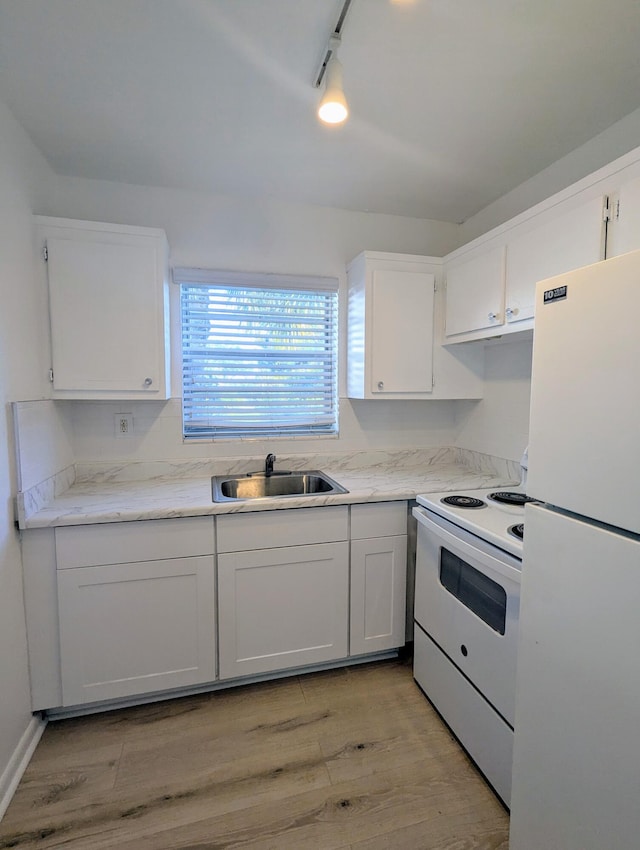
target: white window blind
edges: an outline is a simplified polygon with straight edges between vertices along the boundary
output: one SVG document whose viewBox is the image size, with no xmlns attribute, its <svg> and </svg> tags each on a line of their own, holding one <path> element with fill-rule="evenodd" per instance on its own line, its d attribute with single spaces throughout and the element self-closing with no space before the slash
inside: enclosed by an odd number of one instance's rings
<svg viewBox="0 0 640 850">
<path fill-rule="evenodd" d="M 186 438 L 221 437 L 259 437 L 337 434 L 337 280 L 332 279 L 220 272 L 192 269 L 174 269 L 174 280 L 181 286 L 181 306 L 183 377 L 183 433 Z"/>
</svg>

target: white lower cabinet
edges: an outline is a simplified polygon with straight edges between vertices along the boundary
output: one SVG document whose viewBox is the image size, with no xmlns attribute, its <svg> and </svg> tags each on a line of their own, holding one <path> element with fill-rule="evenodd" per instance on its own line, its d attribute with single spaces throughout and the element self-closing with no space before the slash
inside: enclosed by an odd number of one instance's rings
<svg viewBox="0 0 640 850">
<path fill-rule="evenodd" d="M 347 657 L 348 652 L 349 582 L 348 507 L 338 506 L 224 516 L 217 518 L 218 536 L 219 678 L 227 679 L 319 663 Z"/>
<path fill-rule="evenodd" d="M 243 513 L 209 517 L 107 523 L 27 531 L 23 552 L 25 567 L 25 596 L 33 710 L 59 709 L 119 700 L 239 678 L 337 661 L 396 648 L 405 643 L 407 507 L 406 501 Z"/>
<path fill-rule="evenodd" d="M 64 706 L 112 699 L 204 683 L 215 679 L 215 655 L 213 558 L 209 556 L 71 569 L 60 572 L 58 578 L 62 689 Z"/>
<path fill-rule="evenodd" d="M 109 524 L 56 529 L 57 570 L 62 706 L 71 706 L 132 696 L 210 682 L 216 678 L 216 651 L 213 519 L 197 518 Z M 185 556 L 161 558 L 181 550 Z"/>
<path fill-rule="evenodd" d="M 218 560 L 220 677 L 225 679 L 324 662 L 345 657 L 348 652 L 348 542 L 340 542 L 221 554 Z"/>
<path fill-rule="evenodd" d="M 407 502 L 395 502 L 353 506 L 351 522 L 351 582 L 350 605 L 350 656 L 365 654 L 401 647 L 405 642 L 406 588 L 407 564 Z"/>
</svg>

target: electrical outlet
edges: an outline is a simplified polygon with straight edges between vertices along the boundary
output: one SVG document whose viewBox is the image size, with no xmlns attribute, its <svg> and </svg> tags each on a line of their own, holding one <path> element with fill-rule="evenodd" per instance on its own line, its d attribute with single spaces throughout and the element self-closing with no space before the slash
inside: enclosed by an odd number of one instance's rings
<svg viewBox="0 0 640 850">
<path fill-rule="evenodd" d="M 115 423 L 115 433 L 117 437 L 123 437 L 131 435 L 133 432 L 133 417 L 131 413 L 118 413 L 114 415 Z"/>
</svg>

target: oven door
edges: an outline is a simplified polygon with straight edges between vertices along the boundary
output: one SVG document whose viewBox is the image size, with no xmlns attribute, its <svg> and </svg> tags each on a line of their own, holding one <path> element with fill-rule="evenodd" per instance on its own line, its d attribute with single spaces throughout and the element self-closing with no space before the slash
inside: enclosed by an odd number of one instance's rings
<svg viewBox="0 0 640 850">
<path fill-rule="evenodd" d="M 422 508 L 412 510 L 418 524 L 415 599 L 415 620 L 453 663 L 513 728 L 514 713 L 521 565 L 519 560 L 451 523 Z"/>
</svg>

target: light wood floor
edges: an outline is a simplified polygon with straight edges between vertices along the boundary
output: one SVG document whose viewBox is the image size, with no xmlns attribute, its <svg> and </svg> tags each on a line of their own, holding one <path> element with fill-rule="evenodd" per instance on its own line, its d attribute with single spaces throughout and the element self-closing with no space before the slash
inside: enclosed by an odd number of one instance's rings
<svg viewBox="0 0 640 850">
<path fill-rule="evenodd" d="M 63 848 L 67 850 L 356 850 L 507 850 L 508 816 L 412 680 L 410 664 L 399 661 L 384 662 L 307 675 L 49 724 L 0 827 L 0 848 Z"/>
</svg>

